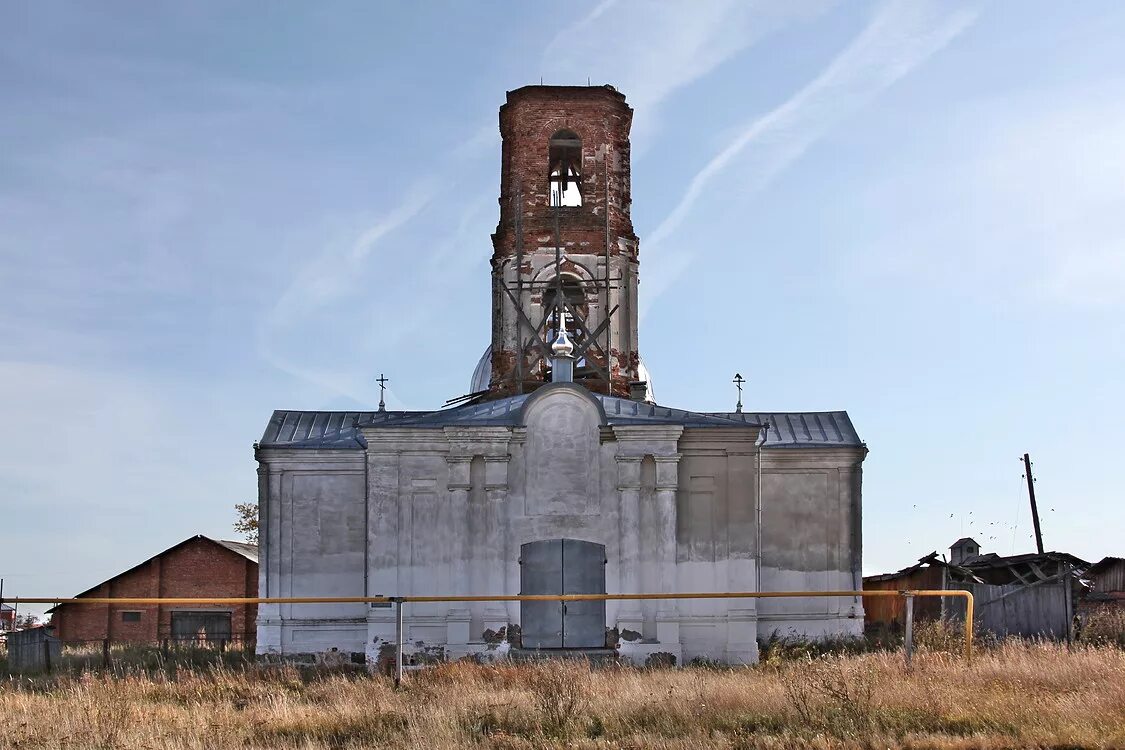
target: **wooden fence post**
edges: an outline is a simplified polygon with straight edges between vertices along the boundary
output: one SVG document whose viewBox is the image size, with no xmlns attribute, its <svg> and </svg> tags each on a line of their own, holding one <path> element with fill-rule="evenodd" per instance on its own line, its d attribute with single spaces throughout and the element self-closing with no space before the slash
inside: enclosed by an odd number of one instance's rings
<svg viewBox="0 0 1125 750">
<path fill-rule="evenodd" d="M 401 597 L 395 597 L 393 600 L 395 604 L 396 632 L 396 641 L 394 671 L 394 684 L 397 689 L 401 686 L 403 666 L 403 616 L 402 607 L 403 603 Z"/>
<path fill-rule="evenodd" d="M 914 595 L 910 592 L 904 592 L 905 602 L 905 631 L 904 636 L 905 658 L 905 663 L 908 669 L 911 665 L 913 650 L 913 611 Z"/>
<path fill-rule="evenodd" d="M 1065 567 L 1063 579 L 1063 587 L 1064 605 L 1063 609 L 1066 622 L 1065 630 L 1066 642 L 1069 650 L 1073 648 L 1074 640 L 1074 619 L 1073 606 L 1072 573 L 1073 569 L 1069 565 Z"/>
<path fill-rule="evenodd" d="M 108 637 L 107 638 L 102 639 L 102 649 L 103 667 L 107 669 L 111 666 L 110 653 L 110 646 Z"/>
</svg>

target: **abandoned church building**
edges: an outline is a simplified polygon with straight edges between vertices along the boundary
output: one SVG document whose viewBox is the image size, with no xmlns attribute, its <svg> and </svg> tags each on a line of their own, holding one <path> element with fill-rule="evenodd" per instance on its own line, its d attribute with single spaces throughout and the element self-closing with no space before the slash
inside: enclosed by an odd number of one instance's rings
<svg viewBox="0 0 1125 750">
<path fill-rule="evenodd" d="M 366 596 L 861 590 L 861 466 L 867 451 L 845 413 L 702 413 L 656 404 L 638 341 L 639 242 L 630 219 L 630 106 L 611 86 L 563 87 L 536 85 L 510 91 L 499 116 L 502 139 L 499 223 L 491 241 L 491 342 L 472 375 L 468 393 L 441 410 L 345 412 L 275 411 L 256 447 L 260 492 L 261 596 Z M 757 661 L 758 641 L 773 634 L 818 636 L 862 633 L 863 613 L 859 597 L 829 598 L 536 602 L 412 603 L 405 606 L 405 640 L 414 653 L 447 658 L 543 649 L 614 649 L 630 661 L 708 659 L 740 664 Z M 364 604 L 284 604 L 259 607 L 257 650 L 296 657 L 336 650 L 373 662 L 396 635 L 393 609 Z"/>
</svg>

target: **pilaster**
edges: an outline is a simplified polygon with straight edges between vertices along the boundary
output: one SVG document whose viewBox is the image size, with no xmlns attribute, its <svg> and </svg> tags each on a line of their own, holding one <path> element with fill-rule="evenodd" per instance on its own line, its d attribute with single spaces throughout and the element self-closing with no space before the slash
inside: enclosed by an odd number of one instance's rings
<svg viewBox="0 0 1125 750">
<path fill-rule="evenodd" d="M 398 582 L 399 556 L 400 452 L 392 447 L 369 439 L 366 457 L 369 507 L 367 531 L 368 565 L 368 586 L 370 596 L 399 595 Z M 393 607 L 371 603 L 366 613 L 368 662 L 373 663 L 378 657 L 378 647 L 388 642 L 393 642 L 395 627 Z"/>
<path fill-rule="evenodd" d="M 512 558 L 509 548 L 511 544 L 507 526 L 509 496 L 508 467 L 510 456 L 505 445 L 503 454 L 485 455 L 486 531 L 483 548 L 486 569 L 487 593 L 505 594 L 506 568 Z M 496 631 L 508 625 L 510 618 L 506 602 L 490 602 L 485 607 L 483 617 L 484 629 Z"/>
<path fill-rule="evenodd" d="M 641 564 L 640 545 L 640 515 L 641 469 L 642 455 L 618 455 L 616 459 L 618 468 L 619 516 L 620 551 L 618 564 L 620 593 L 640 593 L 639 570 Z M 643 629 L 643 619 L 639 601 L 625 599 L 618 610 L 617 626 L 620 631 L 630 630 L 640 634 Z"/>
<path fill-rule="evenodd" d="M 260 491 L 259 524 L 265 528 L 259 528 L 260 556 L 259 589 L 264 597 L 274 597 L 279 595 L 281 520 L 281 491 L 283 471 L 278 466 L 270 464 L 260 464 L 258 472 L 260 485 L 265 486 Z M 257 623 L 256 650 L 258 654 L 277 653 L 282 650 L 282 619 L 279 604 L 262 604 L 258 606 Z"/>
<path fill-rule="evenodd" d="M 729 440 L 726 447 L 728 512 L 726 554 L 726 591 L 753 591 L 757 589 L 757 570 L 758 562 L 757 535 L 758 479 L 756 471 L 760 447 L 756 443 L 757 437 L 746 436 L 744 440 Z M 756 664 L 758 655 L 757 642 L 757 599 L 730 599 L 726 607 L 727 639 L 723 659 L 730 664 Z"/>
<path fill-rule="evenodd" d="M 676 499 L 679 482 L 678 471 L 681 454 L 676 453 L 671 455 L 655 456 L 656 472 L 655 502 L 657 535 L 656 542 L 659 552 L 658 561 L 662 593 L 674 593 L 676 589 L 676 536 L 677 508 Z M 679 643 L 679 608 L 676 600 L 664 599 L 657 611 L 657 639 L 663 643 Z"/>
<path fill-rule="evenodd" d="M 451 594 L 467 594 L 466 577 L 468 558 L 466 550 L 469 531 L 468 506 L 471 487 L 470 478 L 471 455 L 452 454 L 445 458 L 449 469 L 448 490 L 448 516 L 452 528 L 449 555 L 450 566 Z M 464 602 L 453 602 L 449 608 L 447 618 L 447 644 L 467 644 L 470 638 L 469 626 L 470 613 Z"/>
</svg>

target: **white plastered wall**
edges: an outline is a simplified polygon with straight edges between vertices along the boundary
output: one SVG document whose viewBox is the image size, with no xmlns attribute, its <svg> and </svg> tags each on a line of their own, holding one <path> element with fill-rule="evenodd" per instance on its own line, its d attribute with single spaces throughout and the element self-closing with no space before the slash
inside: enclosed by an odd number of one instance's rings
<svg viewBox="0 0 1125 750">
<path fill-rule="evenodd" d="M 603 426 L 597 405 L 576 386 L 550 387 L 539 390 L 525 408 L 525 427 L 366 428 L 367 450 L 259 450 L 262 551 L 260 590 L 265 596 L 519 593 L 519 546 L 530 541 L 568 537 L 605 544 L 609 592 L 754 591 L 758 581 L 758 473 L 762 474 L 762 591 L 852 589 L 859 585 L 859 475 L 862 449 L 776 449 L 757 452 L 757 427 L 685 428 L 673 425 Z M 607 604 L 607 626 L 624 635 L 620 651 L 642 662 L 653 653 L 671 653 L 681 662 L 697 658 L 739 663 L 755 661 L 758 638 L 861 634 L 862 610 L 859 600 L 834 598 L 799 600 L 722 600 Z M 263 605 L 259 611 L 258 652 L 292 654 L 359 653 L 373 663 L 394 638 L 394 610 L 356 605 Z M 440 647 L 448 657 L 496 650 L 496 633 L 519 620 L 519 603 L 431 603 L 406 605 L 406 641 L 414 651 Z"/>
</svg>

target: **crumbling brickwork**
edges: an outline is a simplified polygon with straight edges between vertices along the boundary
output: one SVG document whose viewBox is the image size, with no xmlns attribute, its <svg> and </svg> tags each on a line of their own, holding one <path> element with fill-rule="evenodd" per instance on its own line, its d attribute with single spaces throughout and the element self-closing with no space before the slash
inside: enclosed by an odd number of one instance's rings
<svg viewBox="0 0 1125 750">
<path fill-rule="evenodd" d="M 574 304 L 581 312 L 576 339 L 591 338 L 596 342 L 585 351 L 587 368 L 579 368 L 579 379 L 591 390 L 629 397 L 629 384 L 638 379 L 637 306 L 638 241 L 630 219 L 630 130 L 633 113 L 622 94 L 610 86 L 528 86 L 509 92 L 500 113 L 502 156 L 499 223 L 493 238 L 492 398 L 530 390 L 543 382 L 548 362 L 538 354 L 540 342 L 548 344 L 546 318 L 555 270 L 556 236 L 563 256 L 562 273 L 584 298 Z M 581 205 L 553 206 L 551 195 L 556 143 L 563 143 L 576 154 Z M 609 359 L 609 383 L 596 373 Z M 611 310 L 610 321 L 596 336 L 592 335 Z"/>
<path fill-rule="evenodd" d="M 80 595 L 93 598 L 110 597 L 257 597 L 259 564 L 205 537 L 196 536 L 174 547 Z M 257 605 L 217 606 L 133 605 L 64 605 L 54 609 L 51 622 L 56 636 L 65 641 L 108 639 L 113 642 L 155 642 L 170 637 L 172 611 L 178 610 L 231 612 L 231 635 L 237 639 L 254 640 Z"/>
</svg>

